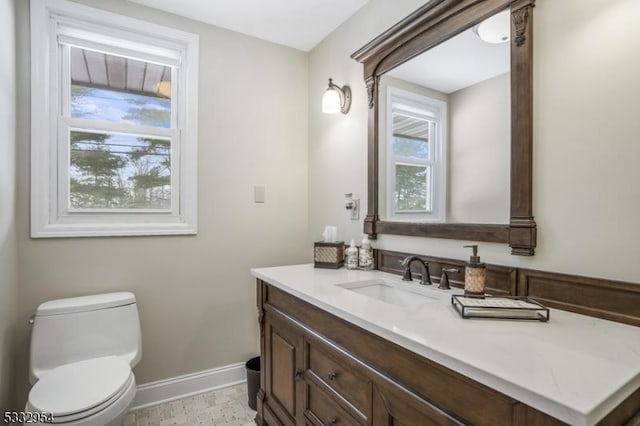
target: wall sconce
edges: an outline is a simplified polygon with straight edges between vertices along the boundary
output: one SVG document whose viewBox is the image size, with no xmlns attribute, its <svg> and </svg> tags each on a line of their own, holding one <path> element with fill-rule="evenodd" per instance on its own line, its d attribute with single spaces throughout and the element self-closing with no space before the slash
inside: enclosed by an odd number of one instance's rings
<svg viewBox="0 0 640 426">
<path fill-rule="evenodd" d="M 322 103 L 322 113 L 333 114 L 340 112 L 347 114 L 350 108 L 351 102 L 351 91 L 348 85 L 343 86 L 342 88 L 332 82 L 332 78 L 329 78 L 329 85 L 323 96 Z"/>
</svg>

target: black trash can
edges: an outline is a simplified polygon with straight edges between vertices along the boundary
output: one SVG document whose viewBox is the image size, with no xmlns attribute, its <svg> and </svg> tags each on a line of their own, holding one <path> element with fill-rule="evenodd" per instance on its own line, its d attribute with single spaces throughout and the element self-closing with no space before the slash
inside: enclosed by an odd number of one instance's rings
<svg viewBox="0 0 640 426">
<path fill-rule="evenodd" d="M 246 373 L 247 384 L 248 400 L 248 404 L 251 409 L 256 410 L 257 408 L 257 395 L 260 385 L 260 357 L 254 357 L 247 361 L 245 365 Z"/>
</svg>

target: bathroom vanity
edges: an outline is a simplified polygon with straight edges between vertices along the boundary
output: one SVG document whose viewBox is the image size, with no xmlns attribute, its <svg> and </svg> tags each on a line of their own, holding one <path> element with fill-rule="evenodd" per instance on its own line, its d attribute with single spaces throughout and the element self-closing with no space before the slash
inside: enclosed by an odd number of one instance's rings
<svg viewBox="0 0 640 426">
<path fill-rule="evenodd" d="M 258 423 L 270 425 L 442 425 L 446 424 L 501 425 L 624 425 L 640 411 L 640 328 L 553 309 L 548 322 L 495 320 L 491 319 L 463 319 L 451 305 L 451 295 L 460 293 L 460 289 L 444 290 L 403 282 L 395 275 L 379 271 L 315 270 L 311 264 L 251 270 L 257 281 L 258 309 L 261 328 L 262 374 L 258 402 Z"/>
</svg>

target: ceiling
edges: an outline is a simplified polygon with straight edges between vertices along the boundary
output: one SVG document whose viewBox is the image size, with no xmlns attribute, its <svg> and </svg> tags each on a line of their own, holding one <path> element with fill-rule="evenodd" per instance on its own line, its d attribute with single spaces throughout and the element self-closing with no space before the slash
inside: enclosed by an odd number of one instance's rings
<svg viewBox="0 0 640 426">
<path fill-rule="evenodd" d="M 364 5 L 369 0 L 179 0 L 128 0 L 133 2 L 217 26 L 304 51 L 310 50 Z"/>
<path fill-rule="evenodd" d="M 448 94 L 510 71 L 510 43 L 490 44 L 481 40 L 471 28 L 462 33 L 429 50 L 394 69 L 387 73 L 387 75 Z"/>
</svg>

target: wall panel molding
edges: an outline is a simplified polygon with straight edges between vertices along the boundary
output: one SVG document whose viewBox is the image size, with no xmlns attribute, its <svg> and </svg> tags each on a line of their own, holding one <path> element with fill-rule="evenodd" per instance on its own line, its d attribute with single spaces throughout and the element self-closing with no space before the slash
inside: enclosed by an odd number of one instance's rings
<svg viewBox="0 0 640 426">
<path fill-rule="evenodd" d="M 487 269 L 488 291 L 490 294 L 506 296 L 516 294 L 516 268 L 487 264 Z M 464 288 L 464 269 L 465 261 L 421 255 L 416 255 L 429 264 L 429 270 L 432 282 L 437 285 L 440 281 L 441 275 L 443 268 L 450 268 L 458 269 L 458 273 L 448 273 L 450 285 L 453 287 Z M 376 257 L 376 268 L 382 271 L 400 275 L 404 272 L 400 263 L 406 256 L 414 254 L 382 250 L 377 250 Z M 415 263 L 412 267 L 412 274 L 416 277 L 420 277 L 420 271 Z"/>
<path fill-rule="evenodd" d="M 640 326 L 640 285 L 631 283 L 566 274 L 524 269 L 518 269 L 517 284 L 518 282 L 517 294 L 523 296 L 529 296 L 550 307 L 633 325 Z"/>
</svg>

